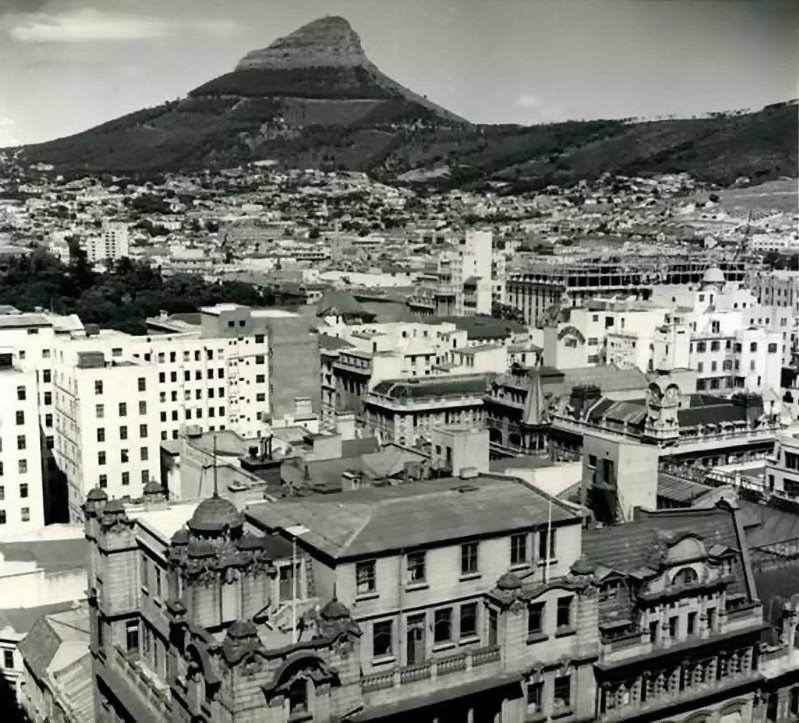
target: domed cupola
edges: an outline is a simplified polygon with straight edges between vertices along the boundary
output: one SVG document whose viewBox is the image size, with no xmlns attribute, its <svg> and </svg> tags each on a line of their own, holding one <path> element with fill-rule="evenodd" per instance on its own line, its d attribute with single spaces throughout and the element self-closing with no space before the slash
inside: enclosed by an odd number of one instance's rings
<svg viewBox="0 0 799 723">
<path fill-rule="evenodd" d="M 202 536 L 217 536 L 227 532 L 236 537 L 240 535 L 243 525 L 243 518 L 241 514 L 231 502 L 214 494 L 213 496 L 202 501 L 195 510 L 188 526 L 192 533 Z"/>
<path fill-rule="evenodd" d="M 322 634 L 326 636 L 333 637 L 346 633 L 360 634 L 360 629 L 357 624 L 352 619 L 351 612 L 344 604 L 334 597 L 323 606 L 319 613 L 319 629 Z"/>
<path fill-rule="evenodd" d="M 258 635 L 257 629 L 254 622 L 238 620 L 231 624 L 227 631 L 226 636 L 223 642 L 223 650 L 224 656 L 229 665 L 235 664 L 244 658 L 246 655 L 255 650 L 262 647 L 261 641 Z"/>
</svg>

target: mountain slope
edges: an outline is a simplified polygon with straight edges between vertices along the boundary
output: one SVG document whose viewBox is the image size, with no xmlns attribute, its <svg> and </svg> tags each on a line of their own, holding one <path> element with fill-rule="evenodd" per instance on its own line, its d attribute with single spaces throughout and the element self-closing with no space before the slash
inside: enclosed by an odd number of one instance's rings
<svg viewBox="0 0 799 723">
<path fill-rule="evenodd" d="M 224 167 L 270 158 L 289 166 L 368 170 L 389 181 L 411 172 L 422 178 L 434 176 L 444 183 L 459 184 L 497 178 L 525 185 L 565 184 L 608 171 L 623 173 L 686 171 L 703 180 L 728 183 L 743 175 L 763 180 L 796 173 L 796 105 L 782 104 L 749 114 L 647 122 L 591 121 L 532 126 L 475 126 L 397 83 L 379 70 L 365 55 L 358 35 L 342 17 L 326 17 L 310 23 L 265 48 L 249 52 L 233 70 L 198 87 L 180 100 L 132 113 L 73 136 L 24 148 L 25 160 L 52 163 L 62 172 L 137 172 Z"/>
</svg>

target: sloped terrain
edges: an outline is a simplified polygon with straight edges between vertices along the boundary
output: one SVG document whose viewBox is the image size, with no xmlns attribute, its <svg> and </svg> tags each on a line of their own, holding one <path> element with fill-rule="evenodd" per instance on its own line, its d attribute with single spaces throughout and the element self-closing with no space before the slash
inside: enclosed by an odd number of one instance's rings
<svg viewBox="0 0 799 723">
<path fill-rule="evenodd" d="M 72 136 L 24 148 L 24 158 L 31 162 L 49 162 L 67 174 L 104 171 L 132 173 L 226 167 L 261 159 L 273 159 L 291 167 L 367 170 L 384 180 L 416 178 L 447 185 L 473 184 L 497 178 L 519 188 L 569 184 L 607 171 L 628 174 L 685 171 L 700 179 L 727 185 L 743 175 L 757 182 L 797 173 L 797 104 L 777 104 L 749 114 L 719 114 L 706 118 L 627 123 L 611 120 L 571 122 L 525 127 L 512 125 L 474 126 L 385 76 L 365 55 L 358 36 L 343 18 L 328 17 L 312 22 L 263 49 L 249 52 L 233 70 L 194 89 L 183 99 L 133 113 Z"/>
</svg>

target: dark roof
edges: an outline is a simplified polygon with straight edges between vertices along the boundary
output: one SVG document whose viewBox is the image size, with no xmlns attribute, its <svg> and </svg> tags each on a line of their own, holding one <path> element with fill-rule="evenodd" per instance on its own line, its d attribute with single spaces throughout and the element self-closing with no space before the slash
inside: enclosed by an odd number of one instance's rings
<svg viewBox="0 0 799 723">
<path fill-rule="evenodd" d="M 711 424 L 718 424 L 722 422 L 746 422 L 747 416 L 745 406 L 730 400 L 714 398 L 705 395 L 691 395 L 688 407 L 678 410 L 678 420 L 681 427 L 688 427 Z"/>
<path fill-rule="evenodd" d="M 56 572 L 82 568 L 86 568 L 88 551 L 87 542 L 83 537 L 74 539 L 50 540 L 38 540 L 23 542 L 8 542 L 0 543 L 0 553 L 6 561 L 35 561 L 39 567 L 48 572 Z"/>
<path fill-rule="evenodd" d="M 14 631 L 17 635 L 25 635 L 30 631 L 37 620 L 44 615 L 69 610 L 73 607 L 73 601 L 66 601 L 47 605 L 25 608 L 18 608 L 0 609 L 0 630 L 8 627 Z"/>
<path fill-rule="evenodd" d="M 490 460 L 489 465 L 490 471 L 494 473 L 503 473 L 510 469 L 526 468 L 528 469 L 555 466 L 557 463 L 547 457 L 543 457 L 534 455 L 523 455 L 520 456 L 496 459 Z"/>
<path fill-rule="evenodd" d="M 335 351 L 344 348 L 348 348 L 354 346 L 346 340 L 336 337 L 330 336 L 326 334 L 319 334 L 318 338 L 319 342 L 319 347 L 321 351 Z"/>
<path fill-rule="evenodd" d="M 527 331 L 527 327 L 518 321 L 499 319 L 488 316 L 476 315 L 474 316 L 451 316 L 433 317 L 429 323 L 446 322 L 455 324 L 458 329 L 466 331 L 468 340 L 480 340 L 511 337 L 514 333 L 523 333 Z"/>
<path fill-rule="evenodd" d="M 564 503 L 509 477 L 481 475 L 470 479 L 449 478 L 384 487 L 375 487 L 327 495 L 310 496 L 297 501 L 288 499 L 248 506 L 247 517 L 255 524 L 270 530 L 280 530 L 299 523 L 309 530 L 301 536 L 304 542 L 334 559 L 342 559 L 499 533 L 511 530 L 529 528 L 547 523 L 549 499 L 552 499 L 551 511 L 553 523 L 580 520 L 580 514 Z"/>
<path fill-rule="evenodd" d="M 24 639 L 20 643 L 18 647 L 27 664 L 39 679 L 45 679 L 48 673 L 47 669 L 63 643 L 86 643 L 85 655 L 89 654 L 88 645 L 90 638 L 89 611 L 86 605 L 75 608 L 70 604 L 69 608 L 63 610 L 41 613 Z"/>
<path fill-rule="evenodd" d="M 242 523 L 242 517 L 231 501 L 215 495 L 202 501 L 195 510 L 188 525 L 191 530 L 201 532 L 220 532 L 229 527 L 240 527 Z"/>
<path fill-rule="evenodd" d="M 374 317 L 374 314 L 363 307 L 350 292 L 342 290 L 330 290 L 323 295 L 316 306 L 316 311 L 318 316 L 326 316 L 332 314 L 344 316 L 357 316 Z"/>
<path fill-rule="evenodd" d="M 583 534 L 583 549 L 589 551 L 592 562 L 628 575 L 647 569 L 653 570 L 652 565 L 669 537 L 674 538 L 682 534 L 694 534 L 701 538 L 707 551 L 716 544 L 737 551 L 737 563 L 734 567 L 735 581 L 731 587 L 735 592 L 747 592 L 748 588 L 744 571 L 744 560 L 741 551 L 746 544 L 745 540 L 739 539 L 735 521 L 735 511 L 726 506 L 718 506 L 711 508 L 701 508 L 650 511 L 639 510 L 637 519 L 622 524 L 588 529 Z"/>
<path fill-rule="evenodd" d="M 637 368 L 620 368 L 613 365 L 599 365 L 597 366 L 580 367 L 562 370 L 564 377 L 564 391 L 570 391 L 574 386 L 589 385 L 594 385 L 599 387 L 603 394 L 611 392 L 632 390 L 639 389 L 643 391 L 647 389 L 648 385 L 646 375 Z"/>
<path fill-rule="evenodd" d="M 657 496 L 664 499 L 689 506 L 692 501 L 700 497 L 713 488 L 706 485 L 662 472 L 659 472 L 658 477 Z"/>
<path fill-rule="evenodd" d="M 471 395 L 482 397 L 493 375 L 485 372 L 485 374 L 453 375 L 437 377 L 427 377 L 411 379 L 387 380 L 379 382 L 373 389 L 374 393 L 397 399 L 422 399 L 432 397 Z"/>
<path fill-rule="evenodd" d="M 377 438 L 373 436 L 342 440 L 341 451 L 342 458 L 349 457 L 356 457 L 365 454 L 373 453 L 379 450 L 380 446 Z"/>
</svg>

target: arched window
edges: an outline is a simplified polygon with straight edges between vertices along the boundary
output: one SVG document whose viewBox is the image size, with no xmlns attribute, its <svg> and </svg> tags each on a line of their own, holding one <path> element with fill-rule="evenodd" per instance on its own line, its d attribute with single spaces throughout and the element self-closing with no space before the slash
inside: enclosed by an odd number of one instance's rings
<svg viewBox="0 0 799 723">
<path fill-rule="evenodd" d="M 689 585 L 698 582 L 698 575 L 694 569 L 689 567 L 680 569 L 674 576 L 672 584 L 679 585 Z"/>
</svg>

